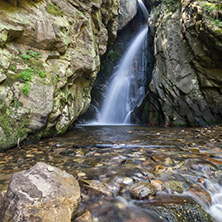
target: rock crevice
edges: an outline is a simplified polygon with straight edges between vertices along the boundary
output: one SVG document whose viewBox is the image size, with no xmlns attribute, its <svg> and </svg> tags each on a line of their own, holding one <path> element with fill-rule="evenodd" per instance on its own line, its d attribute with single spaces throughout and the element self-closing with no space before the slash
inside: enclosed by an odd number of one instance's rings
<svg viewBox="0 0 222 222">
<path fill-rule="evenodd" d="M 56 0 L 35 1 L 21 0 L 1 1 L 0 8 L 0 105 L 0 150 L 12 147 L 19 141 L 23 141 L 29 134 L 36 139 L 46 136 L 51 136 L 57 134 L 63 134 L 70 127 L 80 114 L 84 113 L 87 109 L 91 100 L 90 92 L 97 74 L 100 68 L 100 57 L 107 51 L 107 46 L 113 42 L 117 35 L 117 30 L 124 26 L 128 21 L 134 17 L 137 10 L 136 0 L 131 1 L 125 0 L 118 1 L 114 0 L 108 1 L 103 0 L 93 1 L 68 1 L 64 0 L 60 1 Z M 119 19 L 119 15 L 120 7 L 124 13 L 125 19 Z M 133 11 L 125 11 L 129 4 Z"/>
<path fill-rule="evenodd" d="M 151 117 L 162 115 L 163 124 L 170 125 L 189 125 L 193 126 L 204 125 L 219 123 L 222 118 L 222 99 L 221 90 L 222 84 L 221 80 L 222 70 L 221 60 L 222 54 L 221 45 L 222 29 L 221 8 L 217 1 L 205 1 L 201 2 L 193 0 L 179 0 L 175 2 L 169 1 L 158 2 L 160 1 L 148 1 L 152 8 L 151 15 L 149 19 L 150 30 L 154 40 L 154 48 L 155 64 L 153 72 L 153 77 L 150 86 L 150 90 L 157 100 L 156 105 L 158 109 L 150 109 L 151 116 L 147 118 L 149 123 L 158 123 L 157 119 Z M 214 12 L 209 13 L 214 6 Z M 148 96 L 147 101 L 149 101 L 151 96 Z M 153 98 L 150 103 L 153 103 Z M 156 111 L 158 114 L 154 115 Z"/>
</svg>

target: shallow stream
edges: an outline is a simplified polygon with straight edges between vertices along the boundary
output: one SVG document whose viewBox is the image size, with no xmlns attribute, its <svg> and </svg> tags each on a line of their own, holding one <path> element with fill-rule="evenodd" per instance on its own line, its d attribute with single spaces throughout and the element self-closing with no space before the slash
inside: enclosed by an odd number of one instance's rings
<svg viewBox="0 0 222 222">
<path fill-rule="evenodd" d="M 14 173 L 31 167 L 37 162 L 41 161 L 60 168 L 74 175 L 79 181 L 82 191 L 82 201 L 78 214 L 89 211 L 94 221 L 104 222 L 115 221 L 122 221 L 126 222 L 135 221 L 218 221 L 222 221 L 222 126 L 203 128 L 166 128 L 135 126 L 77 126 L 65 135 L 43 140 L 36 144 L 22 146 L 0 154 L 0 190 L 6 190 L 11 176 Z M 152 189 L 145 186 L 152 183 Z M 211 220 L 207 212 L 211 215 Z"/>
</svg>

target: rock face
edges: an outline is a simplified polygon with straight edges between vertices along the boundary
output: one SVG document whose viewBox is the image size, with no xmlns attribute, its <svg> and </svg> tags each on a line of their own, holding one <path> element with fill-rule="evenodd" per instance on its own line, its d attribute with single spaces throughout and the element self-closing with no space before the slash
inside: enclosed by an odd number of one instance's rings
<svg viewBox="0 0 222 222">
<path fill-rule="evenodd" d="M 119 8 L 118 21 L 118 30 L 120 30 L 131 20 L 133 19 L 137 12 L 137 0 L 119 0 Z"/>
<path fill-rule="evenodd" d="M 4 222 L 38 221 L 59 222 L 63 221 L 66 222 L 70 222 L 72 216 L 77 211 L 80 200 L 80 188 L 78 183 L 73 176 L 55 167 L 53 167 L 44 163 L 37 163 L 35 166 L 27 170 L 14 174 L 11 179 L 5 199 L 5 209 L 2 217 Z"/>
<path fill-rule="evenodd" d="M 0 8 L 0 150 L 14 146 L 18 142 L 24 140 L 27 136 L 31 134 L 38 138 L 58 134 L 64 133 L 80 114 L 86 111 L 91 100 L 90 93 L 93 83 L 100 68 L 100 56 L 105 53 L 109 43 L 113 42 L 117 34 L 117 27 L 121 28 L 125 25 L 118 15 L 119 11 L 126 16 L 128 16 L 128 21 L 133 17 L 136 11 L 136 0 L 132 1 L 100 0 L 93 1 L 53 0 L 40 1 L 10 0 L 8 1 L 1 1 Z M 131 14 L 123 11 L 127 9 L 134 9 Z M 119 26 L 117 22 L 117 16 L 119 21 Z"/>
<path fill-rule="evenodd" d="M 151 16 L 149 20 L 150 30 L 154 38 L 154 46 L 155 66 L 153 72 L 153 78 L 150 87 L 150 91 L 147 99 L 149 103 L 147 110 L 150 115 L 147 122 L 156 123 L 159 116 L 165 124 L 174 125 L 203 125 L 217 123 L 222 120 L 222 65 L 221 61 L 222 55 L 222 18 L 221 3 L 217 1 L 199 1 L 193 0 L 163 1 L 160 5 L 158 1 L 149 0 L 147 1 L 152 7 Z"/>
</svg>

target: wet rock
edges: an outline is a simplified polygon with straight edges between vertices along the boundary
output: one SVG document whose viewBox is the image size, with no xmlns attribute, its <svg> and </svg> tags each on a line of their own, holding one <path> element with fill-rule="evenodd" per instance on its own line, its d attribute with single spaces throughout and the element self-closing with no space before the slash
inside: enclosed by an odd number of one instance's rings
<svg viewBox="0 0 222 222">
<path fill-rule="evenodd" d="M 163 183 L 159 180 L 151 180 L 150 183 L 157 189 L 155 190 L 161 191 L 163 189 L 162 185 Z"/>
<path fill-rule="evenodd" d="M 70 222 L 72 216 L 76 213 L 80 200 L 80 188 L 78 183 L 73 176 L 55 167 L 40 162 L 28 170 L 25 170 L 14 174 L 11 179 L 8 190 L 6 194 L 5 209 L 3 215 L 3 222 L 34 221 L 38 221 L 59 222 L 64 221 Z"/>
<path fill-rule="evenodd" d="M 80 185 L 84 192 L 88 193 L 97 194 L 102 194 L 108 196 L 112 196 L 114 191 L 116 191 L 112 189 L 112 187 L 107 184 L 101 182 L 97 180 L 86 180 L 80 179 L 79 181 Z"/>
<path fill-rule="evenodd" d="M 168 181 L 164 182 L 164 187 L 171 193 L 183 193 L 183 192 L 185 188 L 182 182 L 181 181 L 171 180 L 172 181 Z"/>
<path fill-rule="evenodd" d="M 118 19 L 118 30 L 122 29 L 136 14 L 137 10 L 137 4 L 136 0 L 120 0 L 119 12 Z"/>
<path fill-rule="evenodd" d="M 165 167 L 161 165 L 158 165 L 155 167 L 155 171 L 154 171 L 156 175 L 160 175 L 164 173 L 166 170 L 166 168 Z"/>
<path fill-rule="evenodd" d="M 93 221 L 92 214 L 87 210 L 86 212 L 77 218 L 76 217 L 75 222 L 92 222 Z"/>
<path fill-rule="evenodd" d="M 129 177 L 125 177 L 127 178 L 123 178 L 122 183 L 126 185 L 129 185 L 133 183 L 133 179 Z"/>
<path fill-rule="evenodd" d="M 144 208 L 142 209 L 148 209 L 152 210 L 159 215 L 162 219 L 161 221 L 187 221 L 185 222 L 191 221 L 212 222 L 211 216 L 203 209 L 203 207 L 198 204 L 192 199 L 189 197 L 184 196 L 180 195 L 173 195 L 165 194 L 161 192 L 156 194 L 154 199 L 152 201 L 148 202 L 141 202 L 137 204 L 142 207 Z"/>
<path fill-rule="evenodd" d="M 204 189 L 200 184 L 194 184 L 189 188 L 188 192 L 191 193 L 192 196 L 196 199 L 197 199 L 198 203 L 200 201 L 203 203 L 207 206 L 209 206 L 211 203 L 212 202 L 211 195 L 205 190 Z"/>
<path fill-rule="evenodd" d="M 188 168 L 190 168 L 196 171 L 198 171 L 204 173 L 211 174 L 211 172 L 214 172 L 218 170 L 218 168 L 215 164 L 203 159 L 199 159 L 195 158 L 196 159 L 192 159 L 186 160 L 186 161 Z"/>
<path fill-rule="evenodd" d="M 139 200 L 147 198 L 149 196 L 151 196 L 155 194 L 156 193 L 156 189 L 152 184 L 147 182 L 142 181 L 137 183 L 136 183 L 132 185 L 130 192 L 133 199 L 139 199 Z"/>
</svg>

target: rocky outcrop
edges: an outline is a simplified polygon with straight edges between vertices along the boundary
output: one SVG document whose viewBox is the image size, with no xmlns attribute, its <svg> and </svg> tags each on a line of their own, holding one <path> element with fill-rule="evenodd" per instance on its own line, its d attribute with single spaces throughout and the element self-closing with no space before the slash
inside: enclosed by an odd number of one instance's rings
<svg viewBox="0 0 222 222">
<path fill-rule="evenodd" d="M 22 171 L 13 175 L 10 182 L 9 187 L 6 194 L 4 207 L 1 221 L 6 222 L 33 221 L 70 222 L 72 217 L 77 211 L 80 200 L 80 188 L 77 180 L 75 180 L 73 176 L 55 167 L 53 167 L 44 163 L 38 163 L 28 170 Z"/>
<path fill-rule="evenodd" d="M 119 0 L 119 12 L 117 20 L 118 22 L 118 30 L 120 30 L 128 24 L 128 22 L 132 20 L 136 14 L 137 12 L 137 0 Z"/>
<path fill-rule="evenodd" d="M 149 113 L 148 122 L 159 122 L 152 117 L 161 117 L 162 122 L 168 125 L 203 125 L 217 123 L 222 120 L 222 83 L 221 79 L 222 73 L 222 65 L 221 61 L 222 55 L 222 17 L 221 4 L 217 1 L 210 1 L 182 0 L 175 1 L 165 0 L 160 5 L 159 1 L 152 1 L 148 0 L 149 4 L 153 7 L 149 21 L 150 29 L 154 38 L 154 46 L 155 66 L 153 72 L 153 76 L 148 97 L 149 104 L 147 113 Z"/>
<path fill-rule="evenodd" d="M 30 135 L 36 139 L 41 137 L 64 133 L 70 127 L 80 114 L 84 113 L 88 108 L 91 98 L 90 93 L 93 83 L 100 68 L 100 56 L 106 52 L 107 45 L 115 40 L 117 33 L 117 29 L 125 25 L 121 19 L 122 15 L 129 17 L 128 21 L 133 17 L 136 11 L 136 1 L 96 0 L 97 1 L 50 0 L 44 1 L 6 0 L 1 2 L 0 9 L 0 128 L 0 150 L 11 147 L 25 139 Z M 130 10 L 134 8 L 130 14 L 124 12 L 127 8 L 130 1 Z M 118 16 L 120 10 L 121 16 Z M 118 17 L 119 26 L 117 22 Z"/>
</svg>

